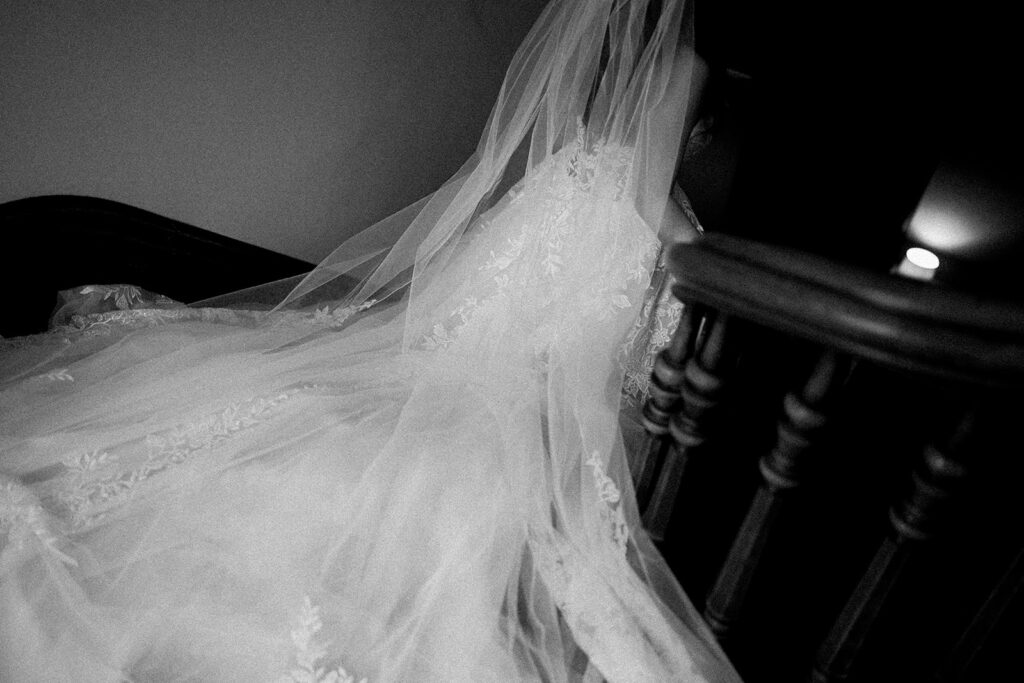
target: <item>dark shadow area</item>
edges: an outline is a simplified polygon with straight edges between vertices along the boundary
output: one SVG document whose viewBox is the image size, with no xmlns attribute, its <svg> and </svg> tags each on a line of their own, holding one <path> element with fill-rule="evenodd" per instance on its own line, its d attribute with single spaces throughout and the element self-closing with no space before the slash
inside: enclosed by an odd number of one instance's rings
<svg viewBox="0 0 1024 683">
<path fill-rule="evenodd" d="M 0 285 L 8 300 L 4 316 L 0 320 L 0 336 L 7 337 L 42 332 L 57 302 L 57 291 L 88 284 L 132 284 L 186 303 L 309 272 L 311 264 L 114 201 L 90 197 L 56 195 L 27 198 L 0 205 L 0 232 L 6 240 L 0 270 Z"/>
</svg>

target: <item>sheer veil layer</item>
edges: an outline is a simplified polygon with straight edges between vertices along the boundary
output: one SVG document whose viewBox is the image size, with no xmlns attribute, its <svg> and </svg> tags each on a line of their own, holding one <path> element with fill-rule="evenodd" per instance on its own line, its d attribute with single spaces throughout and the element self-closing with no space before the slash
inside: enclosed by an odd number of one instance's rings
<svg viewBox="0 0 1024 683">
<path fill-rule="evenodd" d="M 0 360 L 0 680 L 121 681 L 671 681 L 735 681 L 739 679 L 639 524 L 619 422 L 624 366 L 651 295 L 661 224 L 693 86 L 690 5 L 670 0 L 553 1 L 518 50 L 474 156 L 438 191 L 345 242 L 270 311 L 246 304 L 261 295 L 252 291 L 187 308 L 121 311 L 85 318 L 38 337 L 2 341 Z"/>
</svg>

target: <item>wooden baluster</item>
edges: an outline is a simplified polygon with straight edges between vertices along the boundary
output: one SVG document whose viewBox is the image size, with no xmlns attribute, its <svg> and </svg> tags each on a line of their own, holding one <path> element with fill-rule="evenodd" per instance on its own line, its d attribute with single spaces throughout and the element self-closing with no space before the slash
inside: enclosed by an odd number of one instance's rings
<svg viewBox="0 0 1024 683">
<path fill-rule="evenodd" d="M 920 544 L 932 538 L 940 531 L 952 497 L 961 486 L 965 475 L 965 469 L 962 462 L 975 431 L 976 413 L 971 411 L 960 422 L 944 448 L 926 446 L 920 468 L 913 473 L 910 494 L 890 510 L 892 533 L 880 546 L 871 564 L 846 604 L 820 649 L 811 676 L 812 683 L 833 683 L 850 680 L 864 650 L 865 643 L 890 595 L 895 589 L 909 558 Z"/>
<path fill-rule="evenodd" d="M 844 383 L 850 367 L 849 359 L 827 351 L 817 363 L 811 375 L 799 393 L 789 392 L 784 399 L 783 416 L 779 423 L 777 441 L 771 452 L 762 457 L 759 464 L 763 480 L 707 600 L 705 617 L 721 643 L 725 644 L 734 633 L 772 533 L 778 526 L 779 518 L 789 510 L 793 501 L 792 493 L 798 490 L 815 458 L 815 442 L 828 422 L 828 411 Z"/>
<path fill-rule="evenodd" d="M 670 418 L 669 429 L 675 446 L 665 451 L 661 468 L 651 498 L 643 516 L 644 526 L 654 541 L 663 541 L 672 514 L 688 460 L 696 450 L 704 445 L 721 400 L 725 377 L 736 361 L 735 335 L 729 332 L 735 323 L 725 314 L 711 313 L 705 316 L 704 327 L 697 344 L 697 348 L 684 365 L 680 390 L 680 409 Z"/>
<path fill-rule="evenodd" d="M 657 475 L 670 447 L 669 426 L 672 415 L 678 408 L 684 377 L 684 368 L 694 349 L 707 309 L 698 304 L 686 304 L 676 329 L 669 343 L 657 356 L 652 373 L 648 399 L 643 408 L 641 418 L 647 433 L 646 441 L 641 448 L 640 457 L 634 458 L 632 475 L 635 483 L 638 504 L 641 510 L 646 507 Z"/>
</svg>

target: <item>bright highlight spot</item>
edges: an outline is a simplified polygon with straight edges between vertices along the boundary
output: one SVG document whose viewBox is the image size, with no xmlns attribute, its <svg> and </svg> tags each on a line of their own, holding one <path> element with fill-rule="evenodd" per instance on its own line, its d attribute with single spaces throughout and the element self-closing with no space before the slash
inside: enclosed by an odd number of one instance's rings
<svg viewBox="0 0 1024 683">
<path fill-rule="evenodd" d="M 974 223 L 964 210 L 952 202 L 943 202 L 938 198 L 933 198 L 919 206 L 910 220 L 907 235 L 914 242 L 949 252 L 954 252 L 968 249 L 977 243 L 985 233 L 984 229 Z"/>
<path fill-rule="evenodd" d="M 918 247 L 912 247 L 907 249 L 903 259 L 895 270 L 897 274 L 906 278 L 927 281 L 932 280 L 939 265 L 939 259 L 934 253 L 926 249 Z"/>
<path fill-rule="evenodd" d="M 939 264 L 939 259 L 932 251 L 918 247 L 912 247 L 907 250 L 906 255 L 907 260 L 917 266 L 930 270 L 934 270 L 938 268 Z"/>
</svg>

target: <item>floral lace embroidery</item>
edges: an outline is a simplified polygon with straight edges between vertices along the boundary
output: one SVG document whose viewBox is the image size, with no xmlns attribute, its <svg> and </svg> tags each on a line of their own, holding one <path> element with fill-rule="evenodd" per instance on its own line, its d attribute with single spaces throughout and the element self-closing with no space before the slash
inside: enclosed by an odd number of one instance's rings
<svg viewBox="0 0 1024 683">
<path fill-rule="evenodd" d="M 679 323 L 684 306 L 671 292 L 673 281 L 662 258 L 660 256 L 641 313 L 622 347 L 624 379 L 622 392 L 624 405 L 638 407 L 649 398 L 650 382 L 655 360 L 659 352 L 667 346 Z M 688 198 L 678 185 L 673 185 L 672 196 L 688 220 L 701 235 L 705 232 L 693 210 Z"/>
<path fill-rule="evenodd" d="M 49 332 L 21 337 L 7 338 L 0 337 L 0 350 L 12 350 L 28 346 L 38 346 L 42 338 L 54 339 L 65 345 L 71 344 L 77 340 L 100 336 L 108 336 L 116 332 L 153 327 L 170 323 L 191 321 L 246 326 L 269 324 L 273 326 L 339 328 L 354 315 L 375 305 L 378 301 L 371 299 L 359 305 L 332 308 L 323 306 L 313 311 L 275 311 L 241 310 L 222 308 L 122 308 L 122 304 L 129 307 L 137 304 L 138 288 L 126 285 L 117 287 L 92 285 L 81 290 L 84 294 L 104 292 L 104 299 L 114 297 L 119 310 L 72 315 L 66 323 L 55 325 Z M 155 303 L 174 303 L 169 299 L 158 297 Z"/>
<path fill-rule="evenodd" d="M 12 479 L 0 475 L 0 540 L 6 534 L 9 543 L 14 547 L 22 547 L 33 536 L 44 547 L 66 564 L 77 566 L 77 561 L 64 553 L 58 548 L 59 536 L 52 531 L 50 517 L 29 489 Z"/>
<path fill-rule="evenodd" d="M 622 553 L 626 553 L 629 536 L 629 532 L 620 501 L 620 492 L 616 484 L 607 474 L 600 460 L 600 454 L 597 450 L 585 461 L 592 469 L 593 478 L 601 501 L 605 504 L 600 513 L 602 518 L 610 528 L 611 538 Z"/>
<path fill-rule="evenodd" d="M 376 300 L 371 299 L 359 305 L 331 308 L 324 306 L 314 311 L 274 311 L 240 310 L 221 308 L 153 308 L 118 310 L 99 313 L 73 315 L 66 324 L 58 325 L 42 336 L 63 338 L 63 343 L 68 344 L 77 339 L 111 335 L 116 331 L 148 328 L 171 323 L 192 321 L 243 326 L 270 324 L 274 326 L 336 328 L 341 326 L 357 313 L 365 311 L 376 304 Z M 39 335 L 6 339 L 0 338 L 0 349 L 12 349 L 38 344 Z"/>
<path fill-rule="evenodd" d="M 581 193 L 602 192 L 594 186 L 613 180 L 620 185 L 628 181 L 631 150 L 617 146 L 607 147 L 602 140 L 587 146 L 581 127 L 575 146 L 558 167 L 528 177 L 525 184 L 547 210 L 538 212 L 541 222 L 525 221 L 519 232 L 508 237 L 502 249 L 491 251 L 479 270 L 488 281 L 467 289 L 477 295 L 465 299 L 442 320 L 436 320 L 420 338 L 419 348 L 430 350 L 447 349 L 454 343 L 470 319 L 485 304 L 496 304 L 513 293 L 539 322 L 541 314 L 554 304 L 569 304 L 582 316 L 604 321 L 633 305 L 628 294 L 630 284 L 646 282 L 657 253 L 658 243 L 646 227 L 633 231 L 620 225 L 607 226 L 608 233 L 594 234 L 594 227 L 579 219 L 575 200 Z M 569 251 L 583 239 L 609 245 L 601 262 L 586 273 L 572 273 Z M 510 193 L 512 204 L 526 193 L 515 188 Z"/>
<path fill-rule="evenodd" d="M 102 294 L 102 299 L 105 300 L 113 298 L 115 305 L 118 309 L 125 310 L 133 308 L 135 305 L 143 301 L 142 293 L 140 288 L 132 285 L 89 285 L 80 290 L 80 294 L 86 295 L 93 293 Z"/>
<path fill-rule="evenodd" d="M 44 380 L 52 382 L 74 382 L 74 377 L 72 376 L 67 368 L 58 368 L 47 373 L 36 376 L 34 379 Z"/>
<path fill-rule="evenodd" d="M 245 324 L 251 325 L 262 321 L 267 317 L 268 313 L 256 311 L 237 311 L 229 309 L 141 309 L 121 310 L 85 315 L 75 314 L 67 324 L 56 326 L 48 335 L 62 335 L 69 341 L 76 339 L 110 335 L 119 330 L 130 330 L 148 328 L 175 322 L 195 321 L 238 325 Z"/>
<path fill-rule="evenodd" d="M 671 294 L 671 287 L 652 288 L 652 292 L 643 307 L 642 312 L 622 346 L 622 365 L 624 373 L 622 391 L 623 403 L 628 406 L 637 407 L 647 400 L 655 361 L 658 353 L 667 346 L 679 323 L 684 305 Z"/>
<path fill-rule="evenodd" d="M 68 456 L 62 461 L 68 471 L 79 477 L 85 476 L 86 473 L 94 471 L 106 465 L 110 459 L 109 454 L 105 451 L 93 450 L 74 455 Z"/>
<path fill-rule="evenodd" d="M 62 460 L 70 479 L 68 486 L 58 494 L 58 499 L 71 513 L 72 528 L 79 529 L 101 518 L 133 497 L 141 485 L 154 476 L 175 466 L 184 464 L 200 451 L 212 449 L 240 431 L 260 424 L 270 411 L 300 392 L 303 388 L 294 388 L 269 397 L 261 397 L 232 404 L 219 413 L 193 423 L 146 436 L 143 442 L 146 454 L 141 463 L 136 466 L 126 466 L 122 459 L 102 450 L 71 454 Z"/>
<path fill-rule="evenodd" d="M 506 269 L 518 260 L 521 256 L 526 243 L 525 236 L 521 235 L 514 237 L 508 237 L 509 248 L 504 252 L 497 256 L 494 251 L 490 252 L 490 259 L 478 269 L 483 272 L 492 271 L 502 271 Z"/>
<path fill-rule="evenodd" d="M 357 683 L 356 678 L 339 665 L 329 668 L 326 662 L 328 643 L 321 640 L 320 633 L 323 626 L 319 609 L 306 595 L 299 615 L 298 626 L 290 632 L 291 639 L 295 647 L 295 666 L 285 675 L 280 678 L 277 683 Z M 358 683 L 366 683 L 367 679 L 363 677 Z"/>
<path fill-rule="evenodd" d="M 427 350 L 447 349 L 455 340 L 457 335 L 457 330 L 449 330 L 443 323 L 438 323 L 434 325 L 431 333 L 424 336 L 421 346 Z"/>
<path fill-rule="evenodd" d="M 574 151 L 569 160 L 568 173 L 573 180 L 577 191 L 588 192 L 593 189 L 600 167 L 606 164 L 615 171 L 611 177 L 615 180 L 615 191 L 612 195 L 615 201 L 620 200 L 632 176 L 632 162 L 633 152 L 631 148 L 620 146 L 608 147 L 604 139 L 600 139 L 593 143 L 588 143 L 586 127 L 581 119 L 577 119 L 577 130 Z"/>
<path fill-rule="evenodd" d="M 359 305 L 353 305 L 331 309 L 327 306 L 320 307 L 313 313 L 311 318 L 301 313 L 293 321 L 305 322 L 320 326 L 335 327 L 340 327 L 350 318 L 357 313 L 367 310 L 376 303 L 376 299 L 370 299 Z M 281 321 L 287 320 L 287 318 L 279 314 Z"/>
</svg>

